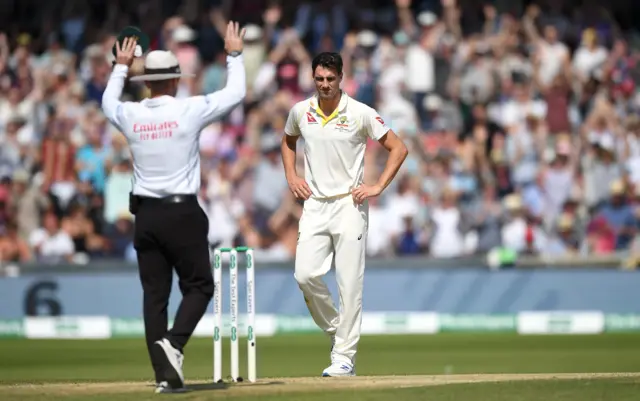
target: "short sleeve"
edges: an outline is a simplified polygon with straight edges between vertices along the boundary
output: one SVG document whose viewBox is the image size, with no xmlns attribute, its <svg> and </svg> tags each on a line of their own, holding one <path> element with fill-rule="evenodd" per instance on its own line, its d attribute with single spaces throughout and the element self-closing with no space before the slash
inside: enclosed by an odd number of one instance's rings
<svg viewBox="0 0 640 401">
<path fill-rule="evenodd" d="M 379 114 L 375 110 L 371 108 L 367 108 L 365 112 L 364 117 L 363 127 L 366 134 L 369 138 L 377 141 L 381 139 L 390 129 L 386 124 Z"/>
<path fill-rule="evenodd" d="M 296 104 L 290 111 L 286 122 L 284 131 L 286 135 L 293 136 L 297 136 L 301 135 L 299 123 L 300 119 L 299 114 L 299 108 Z"/>
</svg>

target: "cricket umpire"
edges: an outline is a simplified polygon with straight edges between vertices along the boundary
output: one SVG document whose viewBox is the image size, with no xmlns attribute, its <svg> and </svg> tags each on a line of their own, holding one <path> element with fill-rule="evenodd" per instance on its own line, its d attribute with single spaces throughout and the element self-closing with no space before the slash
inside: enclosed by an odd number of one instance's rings
<svg viewBox="0 0 640 401">
<path fill-rule="evenodd" d="M 122 38 L 116 42 L 116 58 L 114 67 L 102 99 L 102 107 L 108 120 L 125 135 L 132 153 L 134 165 L 133 189 L 130 195 L 130 210 L 136 217 L 134 244 L 137 254 L 140 278 L 144 295 L 143 304 L 146 341 L 155 376 L 157 394 L 184 388 L 183 363 L 183 350 L 206 310 L 214 292 L 214 287 L 210 265 L 208 240 L 208 219 L 198 203 L 197 195 L 200 185 L 199 135 L 204 127 L 226 115 L 243 101 L 246 92 L 245 69 L 242 56 L 244 29 L 240 31 L 238 23 L 228 22 L 225 38 L 225 49 L 227 53 L 227 82 L 224 88 L 214 93 L 181 99 L 175 98 L 182 73 L 176 56 L 168 51 L 151 51 L 145 58 L 143 75 L 132 77 L 130 81 L 144 81 L 150 92 L 150 97 L 138 102 L 121 102 L 119 98 L 135 56 L 140 54 L 139 35 Z M 179 278 L 179 286 L 183 297 L 176 314 L 174 326 L 169 331 L 167 311 L 174 267 Z"/>
</svg>

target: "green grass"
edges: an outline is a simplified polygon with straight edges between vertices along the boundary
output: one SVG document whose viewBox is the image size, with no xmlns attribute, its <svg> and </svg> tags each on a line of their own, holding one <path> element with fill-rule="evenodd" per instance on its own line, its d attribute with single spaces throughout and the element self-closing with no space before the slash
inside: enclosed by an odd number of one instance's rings
<svg viewBox="0 0 640 401">
<path fill-rule="evenodd" d="M 362 338 L 358 355 L 357 368 L 359 375 L 394 375 L 415 374 L 593 372 L 640 372 L 640 335 L 564 336 L 529 336 L 482 334 L 443 334 L 432 336 L 366 336 Z M 144 339 L 123 339 L 88 341 L 66 340 L 0 340 L 0 383 L 75 381 L 111 381 L 152 380 Z M 258 377 L 293 377 L 318 376 L 329 362 L 329 341 L 326 337 L 313 335 L 296 336 L 289 335 L 257 340 Z M 206 379 L 212 376 L 212 340 L 194 337 L 185 349 L 185 374 L 192 379 Z M 223 347 L 223 367 L 228 370 L 229 352 L 227 338 Z M 242 338 L 240 345 L 242 373 L 244 369 L 246 344 Z"/>
<path fill-rule="evenodd" d="M 479 373 L 545 373 L 640 372 L 640 334 L 611 334 L 596 336 L 520 336 L 509 334 L 441 334 L 430 336 L 367 336 L 362 338 L 357 363 L 358 375 L 427 375 Z M 68 382 L 149 381 L 153 379 L 143 338 L 87 341 L 66 340 L 0 340 L 0 384 Z M 640 399 L 640 386 L 637 379 L 617 378 L 608 380 L 556 381 L 462 384 L 404 389 L 379 389 L 335 390 L 335 395 L 352 400 L 387 400 L 402 396 L 406 400 L 507 401 L 561 400 L 573 401 L 610 400 L 620 401 Z M 329 361 L 329 339 L 323 336 L 313 335 L 296 336 L 288 335 L 271 338 L 259 338 L 257 345 L 258 379 L 286 377 L 318 377 Z M 0 390 L 15 400 L 96 400 L 155 399 L 150 388 L 142 388 L 139 393 L 77 394 L 50 393 L 46 388 L 26 390 L 6 388 Z M 212 375 L 212 339 L 195 338 L 189 343 L 185 351 L 185 373 L 188 379 L 210 380 Z M 231 397 L 235 400 L 256 399 L 255 394 L 245 399 L 239 391 L 211 390 L 178 395 L 176 399 L 195 400 Z M 260 394 L 260 400 L 326 400 L 326 393 L 307 393 L 275 394 Z M 228 338 L 224 338 L 223 368 L 228 369 L 229 353 Z M 246 342 L 241 338 L 241 374 L 245 374 L 245 358 Z M 285 386 L 277 390 L 287 392 Z"/>
<path fill-rule="evenodd" d="M 82 401 L 87 400 L 96 401 L 155 400 L 165 398 L 180 400 L 199 401 L 225 399 L 236 401 L 285 401 L 324 401 L 328 399 L 367 401 L 385 401 L 402 399 L 408 401 L 533 401 L 637 401 L 639 397 L 640 384 L 631 380 L 578 380 L 557 381 L 549 380 L 512 383 L 494 383 L 460 384 L 453 386 L 423 387 L 400 389 L 345 391 L 333 391 L 329 399 L 326 392 L 304 392 L 284 395 L 280 394 L 263 395 L 233 396 L 222 392 L 198 393 L 179 395 L 162 396 L 146 393 L 113 394 L 73 395 L 63 398 L 47 398 L 47 393 L 20 396 L 19 401 L 36 401 L 49 400 Z"/>
</svg>

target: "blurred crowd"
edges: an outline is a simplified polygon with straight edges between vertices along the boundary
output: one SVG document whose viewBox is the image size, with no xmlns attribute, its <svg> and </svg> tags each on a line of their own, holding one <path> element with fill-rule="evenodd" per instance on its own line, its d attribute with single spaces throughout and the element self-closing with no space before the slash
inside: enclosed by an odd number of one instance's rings
<svg viewBox="0 0 640 401">
<path fill-rule="evenodd" d="M 133 217 L 127 210 L 133 169 L 125 138 L 105 120 L 99 105 L 114 61 L 111 49 L 119 29 L 133 23 L 150 35 L 152 48 L 175 51 L 183 70 L 197 77 L 182 80 L 178 97 L 209 93 L 224 87 L 226 69 L 222 35 L 228 18 L 239 20 L 247 29 L 244 54 L 248 86 L 247 100 L 223 121 L 210 125 L 201 134 L 202 176 L 201 205 L 210 218 L 209 240 L 213 246 L 252 246 L 262 261 L 290 260 L 294 257 L 301 206 L 289 193 L 278 149 L 288 112 L 294 103 L 314 93 L 310 64 L 313 55 L 323 50 L 341 51 L 345 64 L 342 88 L 348 95 L 375 108 L 409 148 L 409 158 L 392 184 L 379 198 L 370 200 L 369 257 L 419 255 L 440 259 L 483 254 L 500 247 L 528 255 L 603 255 L 636 247 L 640 216 L 640 129 L 636 35 L 598 1 L 498 2 L 487 3 L 459 0 L 256 1 L 176 0 L 124 2 L 58 0 L 46 3 L 25 0 L 15 4 L 0 41 L 0 262 L 82 263 L 103 259 L 136 260 L 132 242 Z M 373 141 L 366 152 L 365 182 L 374 183 L 384 167 L 388 152 Z M 136 101 L 148 95 L 143 85 L 127 83 L 124 97 Z M 303 175 L 301 143 L 297 170 Z M 135 63 L 131 74 L 139 73 L 143 64 Z"/>
</svg>

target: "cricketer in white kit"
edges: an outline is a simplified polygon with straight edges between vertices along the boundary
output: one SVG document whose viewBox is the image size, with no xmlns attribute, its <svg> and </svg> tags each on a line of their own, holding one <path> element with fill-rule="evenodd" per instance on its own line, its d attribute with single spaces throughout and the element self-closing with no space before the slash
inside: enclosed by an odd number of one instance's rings
<svg viewBox="0 0 640 401">
<path fill-rule="evenodd" d="M 323 376 L 355 376 L 355 357 L 361 329 L 363 288 L 368 220 L 368 198 L 377 196 L 388 186 L 406 158 L 408 152 L 406 146 L 386 124 L 374 109 L 351 98 L 340 89 L 343 62 L 338 53 L 321 53 L 312 61 L 312 72 L 318 94 L 294 105 L 288 116 L 281 148 L 286 177 L 291 191 L 299 199 L 305 200 L 300 223 L 295 262 L 295 276 L 311 315 L 317 325 L 332 338 L 331 365 L 323 371 Z M 378 142 L 390 152 L 386 165 L 377 183 L 373 185 L 364 185 L 364 156 L 368 137 Z M 336 309 L 323 277 L 330 269 L 334 257 L 341 309 Z M 304 178 L 299 177 L 295 168 L 296 141 L 304 137 L 304 153 L 305 167 Z"/>
</svg>

